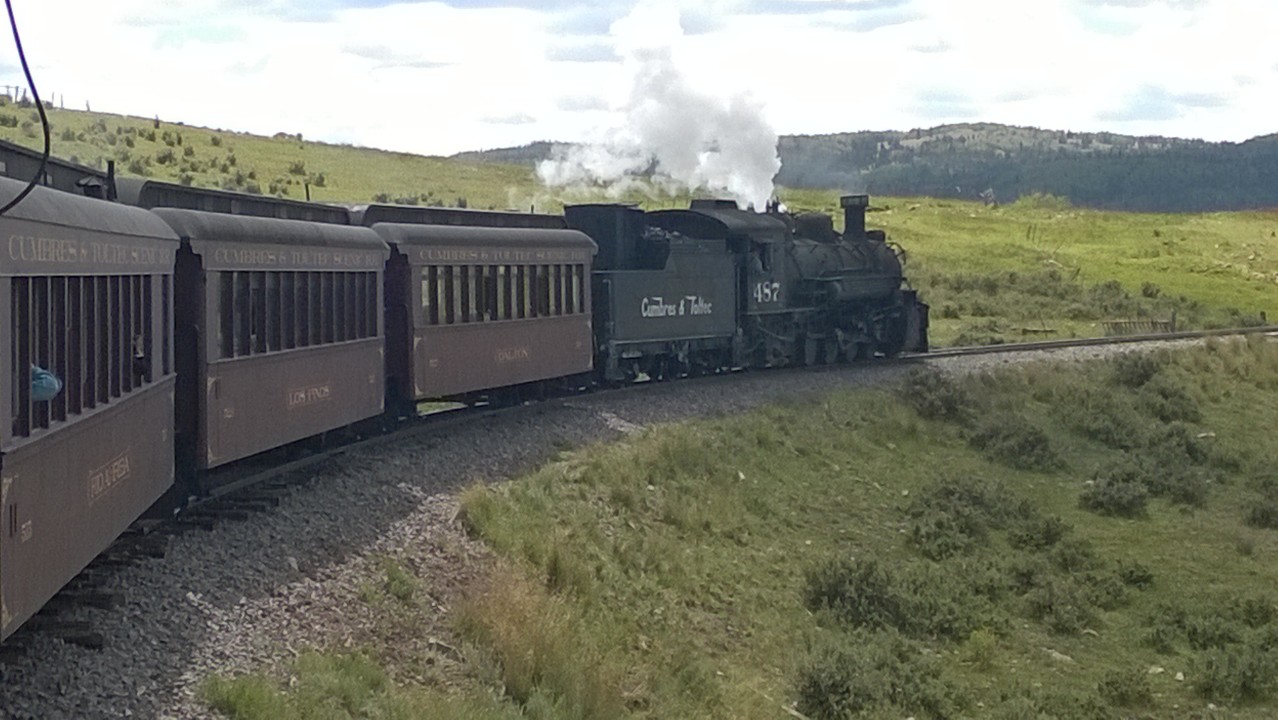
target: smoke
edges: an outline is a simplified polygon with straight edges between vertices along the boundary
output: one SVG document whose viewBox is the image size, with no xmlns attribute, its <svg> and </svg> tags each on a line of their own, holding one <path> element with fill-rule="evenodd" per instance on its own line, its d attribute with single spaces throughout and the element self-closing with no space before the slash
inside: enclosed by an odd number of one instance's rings
<svg viewBox="0 0 1278 720">
<path fill-rule="evenodd" d="M 604 131 L 596 142 L 555 148 L 552 158 L 538 164 L 537 173 L 546 186 L 599 189 L 613 197 L 637 190 L 650 195 L 702 189 L 762 209 L 773 194 L 773 179 L 780 168 L 776 133 L 763 118 L 762 105 L 744 94 L 722 97 L 696 91 L 676 65 L 674 49 L 669 43 L 654 43 L 652 38 L 676 39 L 681 33 L 677 9 L 640 2 L 628 17 L 615 23 L 611 31 L 634 78 L 622 125 Z"/>
</svg>

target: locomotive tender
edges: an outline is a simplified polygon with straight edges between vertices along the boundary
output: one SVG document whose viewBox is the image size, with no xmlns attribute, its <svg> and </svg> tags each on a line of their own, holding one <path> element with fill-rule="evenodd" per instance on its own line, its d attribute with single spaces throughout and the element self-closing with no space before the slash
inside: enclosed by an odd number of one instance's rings
<svg viewBox="0 0 1278 720">
<path fill-rule="evenodd" d="M 353 209 L 132 179 L 99 178 L 76 186 L 119 203 L 43 187 L 0 219 L 8 251 L 0 263 L 0 316 L 7 320 L 0 401 L 12 411 L 0 434 L 0 641 L 11 634 L 136 519 L 209 490 L 221 472 L 245 460 L 366 421 L 388 423 L 412 414 L 421 400 L 511 402 L 558 389 L 758 367 L 822 363 L 927 348 L 927 307 L 904 284 L 899 255 L 880 232 L 864 230 L 865 195 L 844 198 L 846 232 L 837 235 L 828 216 L 746 212 L 727 201 L 695 201 L 690 209 L 647 212 L 624 205 L 574 205 L 563 216 L 377 205 Z M 51 402 L 34 398 L 30 385 L 37 368 L 57 375 L 64 388 Z M 24 183 L 0 177 L 0 202 L 16 195 Z"/>
</svg>

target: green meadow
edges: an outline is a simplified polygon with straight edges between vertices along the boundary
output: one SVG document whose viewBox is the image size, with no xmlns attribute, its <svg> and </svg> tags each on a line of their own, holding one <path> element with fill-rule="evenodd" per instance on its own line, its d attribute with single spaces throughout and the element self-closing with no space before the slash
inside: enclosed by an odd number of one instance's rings
<svg viewBox="0 0 1278 720">
<path fill-rule="evenodd" d="M 266 676 L 210 679 L 204 697 L 229 717 L 658 718 L 1268 718 L 1278 712 L 1278 455 L 1268 431 L 1278 420 L 1278 342 L 1257 338 L 1072 365 L 1033 365 L 959 379 L 920 369 L 896 387 L 805 398 L 739 416 L 656 427 L 618 442 L 572 450 L 529 476 L 498 486 L 477 486 L 463 495 L 464 523 L 501 558 L 451 617 L 470 681 L 443 686 L 395 678 L 430 678 L 430 667 L 406 667 L 391 643 L 304 657 L 286 684 Z M 416 577 L 395 566 L 362 601 L 411 615 Z M 393 638 L 413 631 L 398 613 Z"/>
</svg>

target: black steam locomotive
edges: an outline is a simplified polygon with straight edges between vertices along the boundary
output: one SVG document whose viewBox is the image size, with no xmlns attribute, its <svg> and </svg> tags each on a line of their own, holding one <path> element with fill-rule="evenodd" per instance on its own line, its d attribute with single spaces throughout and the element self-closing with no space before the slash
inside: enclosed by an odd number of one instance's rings
<svg viewBox="0 0 1278 720">
<path fill-rule="evenodd" d="M 577 205 L 565 209 L 568 226 L 586 232 L 599 246 L 592 276 L 596 372 L 607 381 L 623 381 L 644 375 L 661 378 L 728 368 L 809 365 L 927 350 L 927 307 L 904 282 L 901 252 L 887 242 L 883 232 L 865 230 L 866 195 L 844 196 L 845 232 L 835 233 L 831 217 L 821 214 L 756 213 L 739 209 L 733 201 L 694 201 L 689 209 L 649 212 L 620 205 Z"/>
</svg>

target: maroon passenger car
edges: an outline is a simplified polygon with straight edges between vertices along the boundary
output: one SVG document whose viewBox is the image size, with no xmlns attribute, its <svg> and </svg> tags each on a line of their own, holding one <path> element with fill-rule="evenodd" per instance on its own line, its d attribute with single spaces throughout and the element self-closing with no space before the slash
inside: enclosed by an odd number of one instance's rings
<svg viewBox="0 0 1278 720">
<path fill-rule="evenodd" d="M 584 233 L 562 229 L 376 223 L 371 227 L 393 247 L 387 267 L 387 371 L 393 396 L 406 400 L 454 398 L 589 372 L 592 366 L 590 275 L 595 245 Z"/>
<path fill-rule="evenodd" d="M 388 249 L 378 235 L 367 228 L 160 208 L 153 211 L 179 234 L 182 244 L 177 260 L 176 333 L 180 357 L 177 424 L 180 458 L 202 471 L 381 414 L 384 398 L 384 344 L 381 321 L 382 279 Z"/>
<path fill-rule="evenodd" d="M 0 219 L 0 316 L 8 325 L 0 334 L 7 346 L 0 353 L 0 367 L 10 382 L 0 384 L 0 407 L 11 408 L 9 421 L 0 425 L 0 639 L 9 636 L 173 484 L 174 367 L 170 333 L 173 264 L 178 242 L 168 225 L 146 211 L 37 187 L 34 192 Z M 14 197 L 25 183 L 0 177 L 0 204 Z"/>
</svg>

